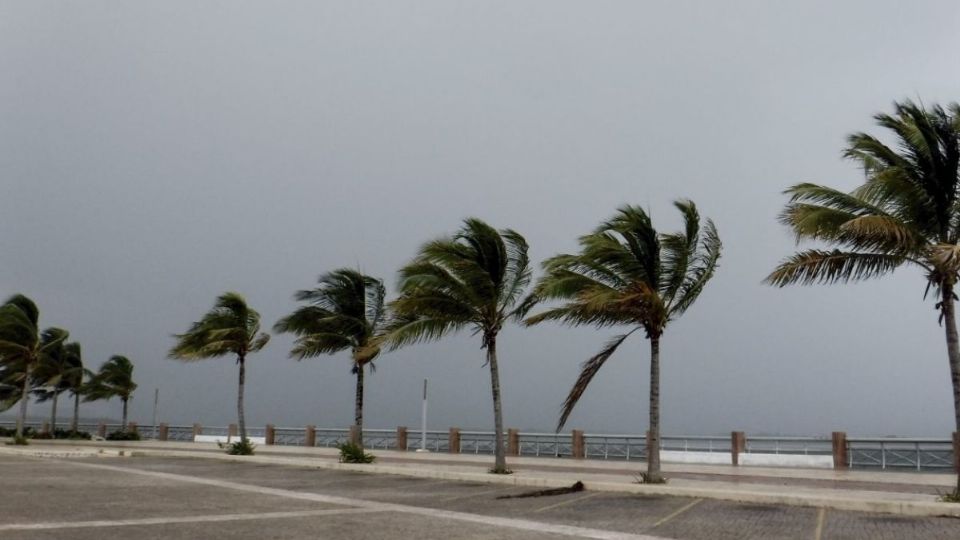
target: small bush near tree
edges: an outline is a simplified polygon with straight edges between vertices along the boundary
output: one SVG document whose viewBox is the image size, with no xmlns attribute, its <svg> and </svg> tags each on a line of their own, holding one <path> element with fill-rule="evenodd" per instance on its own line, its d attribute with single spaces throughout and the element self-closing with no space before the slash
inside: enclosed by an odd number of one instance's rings
<svg viewBox="0 0 960 540">
<path fill-rule="evenodd" d="M 254 455 L 255 446 L 249 439 L 245 439 L 232 443 L 218 443 L 219 447 L 227 449 L 227 454 L 232 455 L 238 455 L 245 456 Z"/>
<path fill-rule="evenodd" d="M 337 446 L 340 452 L 340 456 L 339 461 L 342 463 L 347 463 L 366 464 L 374 462 L 376 458 L 374 455 L 365 452 L 361 446 L 351 442 L 346 442 Z"/>
<path fill-rule="evenodd" d="M 20 436 L 14 435 L 11 441 L 5 443 L 8 445 L 12 445 L 25 446 L 29 444 L 29 441 L 27 437 Z"/>
</svg>

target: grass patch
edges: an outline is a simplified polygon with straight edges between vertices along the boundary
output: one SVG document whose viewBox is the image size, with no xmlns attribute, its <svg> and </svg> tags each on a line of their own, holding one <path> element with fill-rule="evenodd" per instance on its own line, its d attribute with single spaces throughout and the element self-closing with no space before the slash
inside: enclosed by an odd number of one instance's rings
<svg viewBox="0 0 960 540">
<path fill-rule="evenodd" d="M 374 455 L 364 452 L 364 450 L 361 446 L 351 442 L 345 442 L 337 446 L 340 452 L 339 462 L 343 463 L 366 464 L 374 462 L 376 458 Z"/>
<path fill-rule="evenodd" d="M 654 475 L 644 472 L 640 472 L 635 478 L 636 483 L 641 484 L 667 484 L 667 478 L 659 474 Z"/>
<path fill-rule="evenodd" d="M 954 503 L 960 503 L 960 489 L 953 490 L 955 491 L 945 493 L 941 493 L 938 499 L 939 502 Z"/>
</svg>

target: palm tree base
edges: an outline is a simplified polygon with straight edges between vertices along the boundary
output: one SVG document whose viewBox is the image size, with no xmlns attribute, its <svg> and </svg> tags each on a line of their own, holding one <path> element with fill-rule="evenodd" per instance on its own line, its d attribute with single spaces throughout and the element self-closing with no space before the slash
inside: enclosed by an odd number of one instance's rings
<svg viewBox="0 0 960 540">
<path fill-rule="evenodd" d="M 487 471 L 491 474 L 499 474 L 506 475 L 513 474 L 513 471 L 509 469 L 505 468 L 492 468 Z"/>
<path fill-rule="evenodd" d="M 636 478 L 637 483 L 642 484 L 666 484 L 668 479 L 660 473 L 641 472 Z"/>
</svg>

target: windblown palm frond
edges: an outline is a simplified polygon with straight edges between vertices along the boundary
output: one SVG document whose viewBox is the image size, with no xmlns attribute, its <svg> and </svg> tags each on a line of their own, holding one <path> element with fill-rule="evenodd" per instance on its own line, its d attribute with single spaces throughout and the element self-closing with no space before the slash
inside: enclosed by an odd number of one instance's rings
<svg viewBox="0 0 960 540">
<path fill-rule="evenodd" d="M 385 319 L 385 289 L 381 280 L 351 269 L 343 268 L 320 276 L 317 288 L 296 292 L 295 299 L 306 304 L 280 320 L 274 326 L 274 331 L 280 333 L 291 333 L 297 336 L 290 356 L 300 359 L 349 350 L 353 351 L 353 362 L 362 365 L 375 359 L 379 353 L 379 347 L 371 346 L 371 340 L 380 331 Z"/>
<path fill-rule="evenodd" d="M 248 306 L 244 298 L 239 293 L 229 292 L 218 297 L 214 307 L 198 321 L 192 324 L 187 332 L 176 336 L 177 342 L 168 355 L 172 358 L 189 361 L 218 357 L 231 354 L 240 356 L 256 352 L 263 348 L 269 340 L 269 335 L 260 331 L 260 314 Z"/>
</svg>

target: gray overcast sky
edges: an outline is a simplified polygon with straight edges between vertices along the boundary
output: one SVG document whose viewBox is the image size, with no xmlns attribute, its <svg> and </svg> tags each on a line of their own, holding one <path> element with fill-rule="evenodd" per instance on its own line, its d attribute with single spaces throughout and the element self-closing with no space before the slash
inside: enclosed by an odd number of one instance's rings
<svg viewBox="0 0 960 540">
<path fill-rule="evenodd" d="M 848 132 L 873 129 L 871 115 L 906 97 L 933 103 L 960 99 L 960 5 L 953 1 L 749 2 L 427 2 L 57 2 L 4 0 L 0 13 L 0 295 L 24 292 L 39 302 L 43 324 L 67 327 L 94 368 L 115 353 L 132 358 L 140 388 L 132 405 L 132 418 L 149 423 L 154 386 L 161 387 L 161 419 L 176 423 L 226 424 L 235 418 L 236 368 L 231 358 L 186 365 L 165 358 L 173 333 L 182 331 L 226 289 L 243 292 L 269 325 L 296 305 L 290 296 L 325 270 L 352 265 L 394 284 L 396 271 L 424 241 L 456 229 L 462 217 L 476 216 L 527 235 L 535 260 L 575 248 L 575 239 L 626 202 L 647 206 L 662 229 L 679 226 L 671 200 L 690 196 L 717 223 L 725 245 L 721 269 L 692 311 L 669 328 L 663 342 L 663 421 L 666 434 L 714 434 L 741 428 L 752 432 L 944 435 L 951 430 L 951 405 L 945 348 L 932 301 L 923 301 L 923 276 L 906 268 L 890 279 L 855 286 L 770 289 L 760 281 L 793 247 L 792 238 L 775 220 L 785 186 L 805 180 L 851 189 L 863 175 L 839 156 Z M 433 427 L 491 428 L 489 379 L 477 338 L 465 335 L 384 355 L 367 386 L 367 426 L 418 425 L 420 379 L 431 377 Z M 581 362 L 616 332 L 544 326 L 531 329 L 508 327 L 499 340 L 506 424 L 524 429 L 550 429 Z M 287 357 L 289 338 L 278 337 L 249 363 L 247 406 L 250 424 L 345 426 L 352 421 L 353 385 L 347 354 L 298 362 Z M 637 335 L 604 367 L 568 424 L 590 431 L 642 432 L 646 427 L 648 344 Z M 89 405 L 86 414 L 119 416 L 119 402 Z"/>
</svg>

